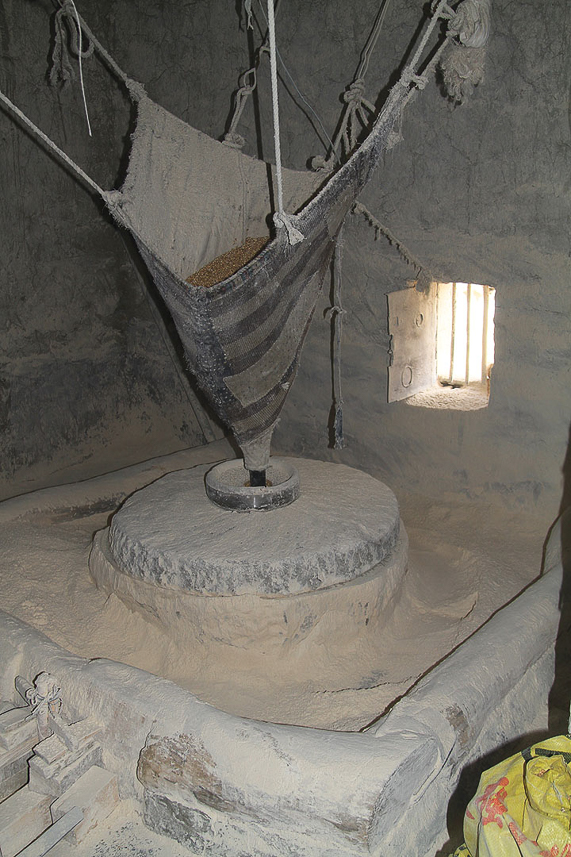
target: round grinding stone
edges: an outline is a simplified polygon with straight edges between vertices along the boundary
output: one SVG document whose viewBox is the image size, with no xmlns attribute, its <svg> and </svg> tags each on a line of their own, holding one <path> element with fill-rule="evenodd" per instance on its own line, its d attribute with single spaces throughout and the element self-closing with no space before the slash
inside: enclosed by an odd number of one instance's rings
<svg viewBox="0 0 571 857">
<path fill-rule="evenodd" d="M 200 594 L 231 595 L 250 593 L 273 595 L 314 591 L 354 579 L 390 557 L 399 535 L 399 512 L 396 499 L 388 487 L 369 475 L 343 465 L 300 459 L 291 459 L 299 474 L 301 491 L 299 498 L 289 506 L 269 512 L 238 513 L 219 508 L 208 500 L 205 490 L 205 477 L 211 465 L 170 473 L 131 496 L 113 518 L 109 533 L 109 547 L 114 561 L 126 574 L 166 587 Z"/>
<path fill-rule="evenodd" d="M 299 474 L 290 459 L 286 460 L 270 458 L 270 464 L 266 471 L 267 486 L 251 486 L 249 482 L 250 474 L 245 468 L 241 459 L 225 461 L 213 467 L 206 475 L 205 481 L 206 493 L 212 502 L 226 509 L 249 512 L 253 510 L 270 511 L 290 504 L 299 497 Z"/>
</svg>

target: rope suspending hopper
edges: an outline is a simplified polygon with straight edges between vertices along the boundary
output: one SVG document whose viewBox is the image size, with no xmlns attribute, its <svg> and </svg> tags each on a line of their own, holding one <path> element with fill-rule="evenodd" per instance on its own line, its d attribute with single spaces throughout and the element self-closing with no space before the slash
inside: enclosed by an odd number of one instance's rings
<svg viewBox="0 0 571 857">
<path fill-rule="evenodd" d="M 198 270 L 249 238 L 257 238 L 266 231 L 266 217 L 270 212 L 266 165 L 193 129 L 150 100 L 141 85 L 126 76 L 75 12 L 70 0 L 63 0 L 58 15 L 67 16 L 74 27 L 79 19 L 85 37 L 118 79 L 125 85 L 138 110 L 126 178 L 120 190 L 103 191 L 0 92 L 0 101 L 14 113 L 104 199 L 115 220 L 132 234 L 145 263 L 175 322 L 190 368 L 220 418 L 230 427 L 254 481 L 262 481 L 269 466 L 271 435 L 298 367 L 301 348 L 344 221 L 391 140 L 392 129 L 416 90 L 423 88 L 447 44 L 472 38 L 478 19 L 467 36 L 457 22 L 469 20 L 471 11 L 489 11 L 489 0 L 464 0 L 455 11 L 443 0 L 435 3 L 417 47 L 382 108 L 369 133 L 338 170 L 324 180 L 323 174 L 284 171 L 284 211 L 296 211 L 296 215 L 275 214 L 275 232 L 261 251 L 236 272 L 207 288 L 186 282 L 189 272 Z M 450 21 L 448 35 L 440 36 L 438 24 L 442 18 Z M 435 43 L 428 61 L 424 60 L 432 34 Z M 244 204 L 244 181 L 249 186 L 248 203 Z"/>
</svg>

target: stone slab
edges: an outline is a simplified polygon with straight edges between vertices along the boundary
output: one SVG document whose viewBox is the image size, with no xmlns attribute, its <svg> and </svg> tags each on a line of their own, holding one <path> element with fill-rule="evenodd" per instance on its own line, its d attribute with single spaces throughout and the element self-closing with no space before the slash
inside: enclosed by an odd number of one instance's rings
<svg viewBox="0 0 571 857">
<path fill-rule="evenodd" d="M 67 753 L 51 763 L 47 763 L 36 754 L 29 760 L 29 785 L 31 790 L 38 793 L 49 794 L 56 798 L 61 796 L 68 789 L 90 768 L 101 763 L 102 755 L 101 745 L 95 744 L 78 754 L 67 751 Z"/>
<path fill-rule="evenodd" d="M 28 780 L 28 760 L 32 754 L 32 749 L 21 749 L 17 751 L 0 751 L 0 803 L 19 789 L 27 784 Z"/>
<path fill-rule="evenodd" d="M 94 827 L 109 816 L 119 803 L 117 777 L 111 773 L 98 766 L 93 766 L 84 774 L 58 799 L 51 805 L 51 815 L 54 823 L 75 807 L 79 807 L 83 812 L 83 820 L 66 835 L 66 839 L 75 845 L 79 844 Z"/>
<path fill-rule="evenodd" d="M 3 857 L 13 857 L 44 831 L 51 824 L 50 805 L 53 799 L 51 796 L 32 792 L 27 786 L 22 788 L 0 804 L 0 852 Z"/>
<path fill-rule="evenodd" d="M 399 513 L 396 498 L 387 486 L 365 473 L 343 465 L 291 458 L 300 474 L 301 496 L 289 506 L 269 512 L 237 513 L 217 507 L 206 498 L 204 483 L 208 465 L 168 474 L 130 497 L 112 519 L 109 536 L 111 554 L 121 569 L 134 577 L 169 588 L 204 594 L 239 595 L 247 593 L 270 594 L 310 592 L 355 579 L 389 557 L 395 546 L 399 533 Z"/>
<path fill-rule="evenodd" d="M 0 747 L 9 750 L 25 744 L 32 746 L 39 741 L 36 717 L 31 716 L 31 709 L 27 706 L 25 707 L 17 707 L 0 714 Z"/>
<path fill-rule="evenodd" d="M 145 789 L 144 804 L 144 820 L 146 825 L 159 834 L 170 837 L 190 849 L 193 854 L 202 854 L 207 846 L 212 844 L 212 827 L 210 818 L 206 813 L 163 795 Z"/>
</svg>

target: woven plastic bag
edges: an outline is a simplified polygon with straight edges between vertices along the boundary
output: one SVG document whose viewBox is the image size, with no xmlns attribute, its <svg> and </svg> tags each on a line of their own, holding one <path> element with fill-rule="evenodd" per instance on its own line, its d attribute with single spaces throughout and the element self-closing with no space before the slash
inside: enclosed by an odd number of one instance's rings
<svg viewBox="0 0 571 857">
<path fill-rule="evenodd" d="M 456 850 L 454 857 L 571 857 L 571 739 L 567 736 L 558 736 L 537 744 L 525 751 L 511 757 L 485 772 L 481 777 L 477 793 L 467 807 L 464 822 L 464 844 Z"/>
</svg>

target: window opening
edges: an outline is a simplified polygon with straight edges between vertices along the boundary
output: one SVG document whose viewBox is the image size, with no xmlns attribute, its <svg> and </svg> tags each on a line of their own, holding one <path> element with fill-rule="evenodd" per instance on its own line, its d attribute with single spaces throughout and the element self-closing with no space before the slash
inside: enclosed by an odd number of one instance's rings
<svg viewBox="0 0 571 857">
<path fill-rule="evenodd" d="M 387 295 L 390 342 L 387 396 L 389 403 L 405 399 L 409 404 L 423 407 L 468 410 L 486 407 L 489 399 L 491 369 L 494 363 L 494 338 L 495 288 L 485 285 L 460 282 L 433 282 L 427 288 L 418 289 L 416 283 Z"/>
<path fill-rule="evenodd" d="M 495 289 L 484 285 L 458 282 L 437 284 L 437 315 L 436 348 L 437 378 L 441 385 L 458 387 L 474 383 L 489 384 L 491 369 L 494 362 L 494 335 Z"/>
</svg>

